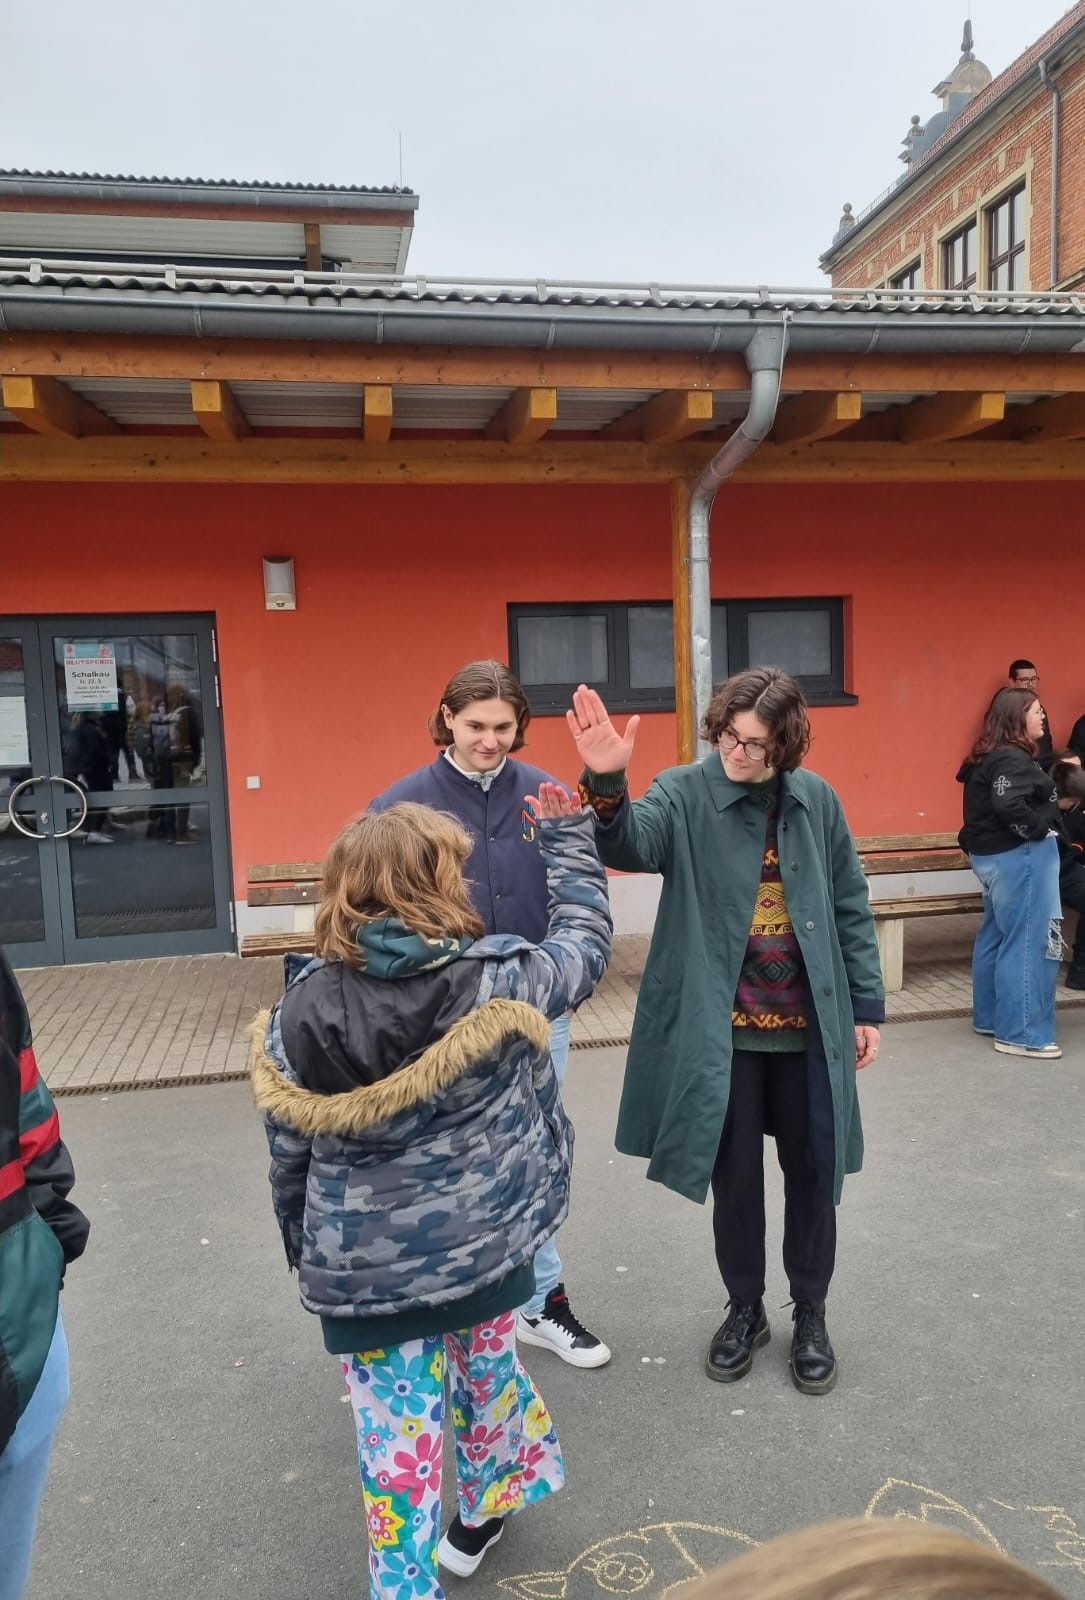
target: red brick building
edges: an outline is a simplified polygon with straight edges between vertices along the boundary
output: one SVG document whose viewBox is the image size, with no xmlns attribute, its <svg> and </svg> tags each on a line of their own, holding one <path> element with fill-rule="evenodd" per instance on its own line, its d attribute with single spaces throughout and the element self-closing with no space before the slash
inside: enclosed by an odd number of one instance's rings
<svg viewBox="0 0 1085 1600">
<path fill-rule="evenodd" d="M 915 115 L 903 143 L 904 175 L 855 217 L 846 204 L 840 228 L 820 264 L 836 288 L 1015 292 L 1073 288 L 1085 280 L 1085 0 L 1081 0 L 1002 73 L 994 78 L 972 51 L 971 24 L 966 25 L 961 57 L 952 73 L 933 89 L 943 109 L 925 122 Z"/>
</svg>

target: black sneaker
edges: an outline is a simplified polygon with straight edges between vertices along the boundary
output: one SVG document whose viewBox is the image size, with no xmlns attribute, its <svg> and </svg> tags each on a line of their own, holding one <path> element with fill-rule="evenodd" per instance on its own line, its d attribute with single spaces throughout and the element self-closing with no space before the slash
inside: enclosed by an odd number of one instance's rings
<svg viewBox="0 0 1085 1600">
<path fill-rule="evenodd" d="M 836 1358 L 827 1333 L 824 1305 L 817 1307 L 808 1302 L 796 1301 L 793 1312 L 794 1328 L 790 1359 L 791 1380 L 802 1393 L 823 1394 L 829 1392 L 836 1384 L 838 1373 Z"/>
<path fill-rule="evenodd" d="M 718 1329 L 711 1342 L 705 1364 L 707 1373 L 714 1380 L 726 1382 L 737 1381 L 748 1373 L 752 1365 L 754 1351 L 770 1341 L 771 1334 L 763 1302 L 760 1298 L 756 1303 L 749 1304 L 734 1300 L 729 1303 L 729 1313 L 723 1325 Z"/>
<path fill-rule="evenodd" d="M 551 1350 L 568 1364 L 582 1368 L 600 1367 L 611 1360 L 611 1351 L 601 1340 L 587 1330 L 573 1313 L 563 1284 L 559 1284 L 547 1296 L 541 1314 L 529 1316 L 522 1311 L 518 1314 L 517 1337 L 521 1342 Z"/>
<path fill-rule="evenodd" d="M 477 1570 L 487 1552 L 502 1536 L 504 1529 L 504 1518 L 491 1518 L 478 1527 L 466 1527 L 458 1513 L 441 1539 L 438 1548 L 438 1560 L 441 1565 L 461 1577 L 469 1577 Z"/>
<path fill-rule="evenodd" d="M 1085 962 L 1079 964 L 1075 961 L 1069 967 L 1063 981 L 1066 988 L 1073 990 L 1085 990 Z"/>
</svg>

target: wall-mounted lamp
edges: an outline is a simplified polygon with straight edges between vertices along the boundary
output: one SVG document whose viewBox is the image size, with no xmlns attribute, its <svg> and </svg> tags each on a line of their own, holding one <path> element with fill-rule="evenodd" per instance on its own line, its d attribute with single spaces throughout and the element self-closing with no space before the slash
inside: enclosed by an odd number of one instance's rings
<svg viewBox="0 0 1085 1600">
<path fill-rule="evenodd" d="M 275 611 L 296 610 L 296 598 L 293 559 L 283 556 L 263 557 L 263 577 L 266 609 Z"/>
</svg>

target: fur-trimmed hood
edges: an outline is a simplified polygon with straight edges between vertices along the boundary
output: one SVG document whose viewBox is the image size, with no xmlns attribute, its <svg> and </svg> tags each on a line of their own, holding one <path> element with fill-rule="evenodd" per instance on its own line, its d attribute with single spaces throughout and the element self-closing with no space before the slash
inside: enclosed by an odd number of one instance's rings
<svg viewBox="0 0 1085 1600">
<path fill-rule="evenodd" d="M 337 1094 L 317 1094 L 290 1080 L 267 1052 L 267 1035 L 270 1010 L 260 1011 L 250 1027 L 250 1068 L 256 1105 L 279 1125 L 289 1126 L 308 1139 L 320 1135 L 352 1138 L 432 1100 L 479 1064 L 498 1055 L 511 1040 L 524 1039 L 538 1052 L 548 1047 L 551 1025 L 535 1007 L 513 999 L 493 999 L 453 1023 L 443 1037 L 410 1064 L 380 1081 Z"/>
</svg>

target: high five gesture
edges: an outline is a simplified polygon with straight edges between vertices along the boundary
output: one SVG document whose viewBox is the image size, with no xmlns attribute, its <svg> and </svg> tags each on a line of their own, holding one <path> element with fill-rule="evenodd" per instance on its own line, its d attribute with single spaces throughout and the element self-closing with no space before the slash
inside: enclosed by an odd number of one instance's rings
<svg viewBox="0 0 1085 1600">
<path fill-rule="evenodd" d="M 624 734 L 620 734 L 611 721 L 599 693 L 581 684 L 574 693 L 572 709 L 566 713 L 567 722 L 585 767 L 598 774 L 622 772 L 627 769 L 631 759 L 641 717 L 634 715 L 629 718 Z"/>
</svg>

